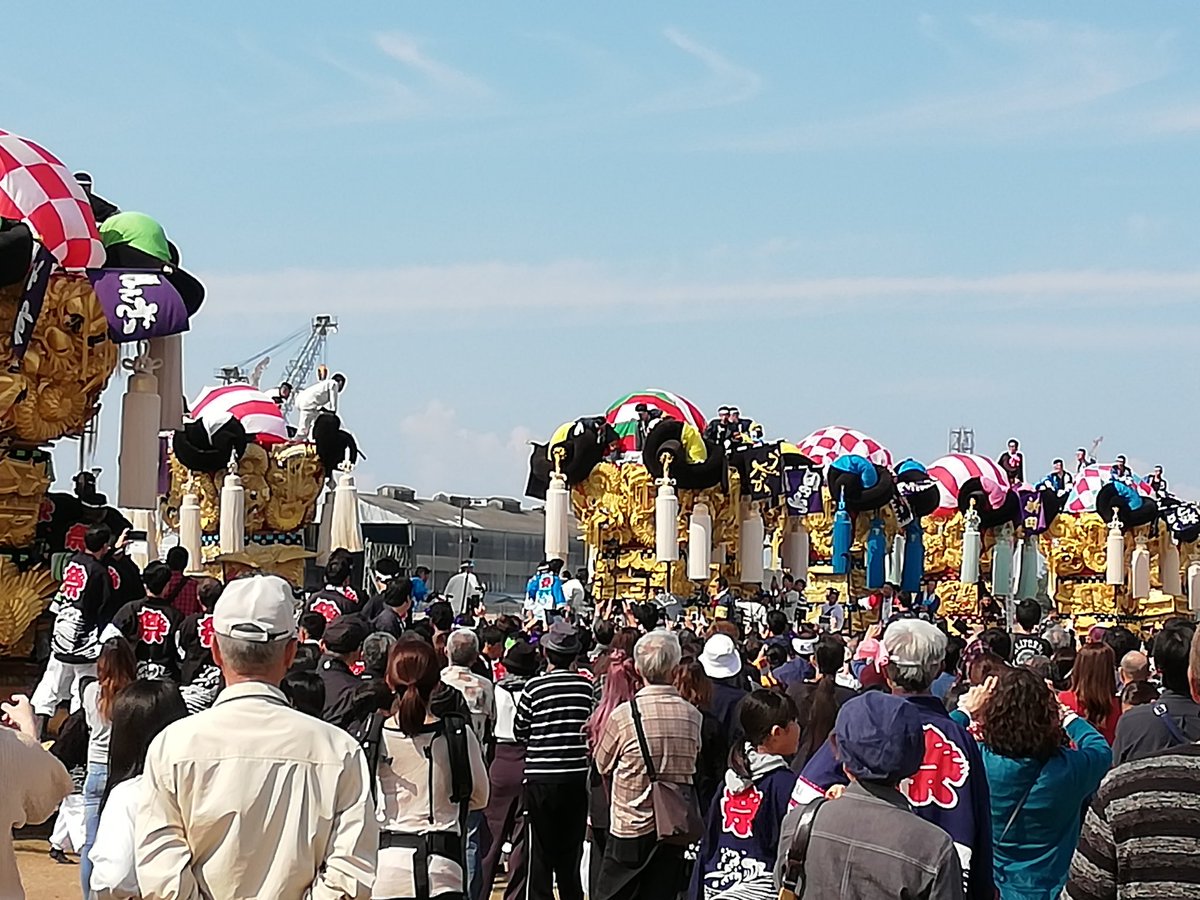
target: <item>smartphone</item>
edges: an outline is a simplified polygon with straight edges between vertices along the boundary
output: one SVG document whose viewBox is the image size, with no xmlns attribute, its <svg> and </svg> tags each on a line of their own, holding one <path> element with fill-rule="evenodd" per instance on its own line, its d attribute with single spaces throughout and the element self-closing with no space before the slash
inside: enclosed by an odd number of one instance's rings
<svg viewBox="0 0 1200 900">
<path fill-rule="evenodd" d="M 127 533 L 127 537 L 128 541 L 145 541 L 147 538 L 147 530 L 136 530 L 130 529 Z"/>
</svg>

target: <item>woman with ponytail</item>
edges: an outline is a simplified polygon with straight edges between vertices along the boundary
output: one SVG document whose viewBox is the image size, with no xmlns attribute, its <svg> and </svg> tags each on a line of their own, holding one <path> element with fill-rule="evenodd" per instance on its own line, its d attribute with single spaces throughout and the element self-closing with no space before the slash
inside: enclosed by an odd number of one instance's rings
<svg viewBox="0 0 1200 900">
<path fill-rule="evenodd" d="M 787 758 L 795 754 L 801 737 L 795 705 L 789 696 L 772 690 L 757 689 L 748 694 L 739 707 L 739 721 L 744 738 L 732 747 L 723 787 L 711 805 L 688 897 L 711 900 L 728 892 L 747 898 L 778 896 L 773 884 L 773 870 L 779 844 L 782 821 L 788 810 L 797 776 L 789 769 Z"/>
<path fill-rule="evenodd" d="M 814 653 L 817 674 L 815 682 L 797 682 L 789 685 L 787 692 L 798 710 L 801 733 L 800 745 L 792 763 L 792 770 L 798 774 L 809 760 L 826 741 L 832 731 L 838 711 L 845 702 L 855 696 L 855 692 L 836 683 L 836 676 L 845 664 L 845 646 L 839 636 L 825 635 L 818 640 Z"/>
<path fill-rule="evenodd" d="M 391 713 L 383 722 L 375 775 L 378 781 L 377 814 L 382 832 L 373 897 L 409 900 L 424 896 L 435 900 L 464 900 L 465 874 L 462 866 L 465 812 L 481 810 L 488 804 L 489 782 L 481 746 L 468 721 L 457 715 L 441 720 L 429 707 L 439 683 L 441 668 L 434 648 L 420 639 L 401 640 L 392 647 L 387 664 L 387 685 L 396 694 Z M 470 794 L 460 805 L 450 798 L 468 773 L 455 766 L 469 768 Z M 465 759 L 454 765 L 456 740 L 464 742 Z"/>
<path fill-rule="evenodd" d="M 598 704 L 584 727 L 589 753 L 593 754 L 611 715 L 619 705 L 629 702 L 642 686 L 642 681 L 635 668 L 633 659 L 627 650 L 615 646 L 607 652 L 603 687 Z M 599 872 L 609 834 L 611 801 L 611 780 L 600 776 L 593 761 L 589 764 L 588 789 L 589 832 L 591 843 L 589 862 L 589 896 L 597 896 Z"/>
</svg>

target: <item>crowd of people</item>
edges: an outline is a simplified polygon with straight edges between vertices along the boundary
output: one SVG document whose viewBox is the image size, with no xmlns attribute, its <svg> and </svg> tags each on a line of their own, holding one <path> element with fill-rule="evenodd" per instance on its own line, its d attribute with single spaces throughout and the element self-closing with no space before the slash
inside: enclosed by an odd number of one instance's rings
<svg viewBox="0 0 1200 900">
<path fill-rule="evenodd" d="M 799 582 L 782 583 L 773 595 L 744 602 L 718 577 L 697 612 L 676 616 L 659 603 L 600 605 L 589 621 L 560 563 L 546 563 L 532 579 L 525 615 L 490 616 L 478 602 L 458 608 L 430 589 L 428 572 L 405 573 L 393 559 L 377 561 L 362 592 L 351 587 L 351 556 L 334 550 L 320 589 L 304 597 L 279 577 L 192 578 L 178 552 L 141 572 L 146 596 L 111 610 L 102 560 L 116 542 L 104 526 L 94 526 L 57 598 L 52 660 L 33 697 L 6 704 L 0 737 L 1 805 L 13 827 L 58 814 L 49 852 L 66 865 L 78 858 L 84 898 L 488 898 L 502 885 L 504 898 L 750 900 L 779 897 L 1046 898 L 1150 898 L 1200 895 L 1191 842 L 1200 791 L 1200 644 L 1193 621 L 1176 618 L 1141 636 L 1118 624 L 1083 635 L 1030 599 L 1017 604 L 1012 628 L 943 619 L 934 583 L 872 607 L 870 626 L 857 628 L 834 592 L 810 610 Z M 8 834 L 0 845 L 0 897 L 23 896 Z"/>
</svg>

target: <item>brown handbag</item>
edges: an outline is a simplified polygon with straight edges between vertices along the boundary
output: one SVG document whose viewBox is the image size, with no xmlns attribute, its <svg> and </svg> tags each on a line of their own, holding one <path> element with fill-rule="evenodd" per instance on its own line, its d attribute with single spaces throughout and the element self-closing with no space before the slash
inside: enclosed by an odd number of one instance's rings
<svg viewBox="0 0 1200 900">
<path fill-rule="evenodd" d="M 635 699 L 631 699 L 631 710 L 640 749 L 650 783 L 650 791 L 657 836 L 662 842 L 673 845 L 688 846 L 699 840 L 703 833 L 703 822 L 693 785 L 673 782 L 659 781 L 650 753 L 640 713 Z"/>
</svg>

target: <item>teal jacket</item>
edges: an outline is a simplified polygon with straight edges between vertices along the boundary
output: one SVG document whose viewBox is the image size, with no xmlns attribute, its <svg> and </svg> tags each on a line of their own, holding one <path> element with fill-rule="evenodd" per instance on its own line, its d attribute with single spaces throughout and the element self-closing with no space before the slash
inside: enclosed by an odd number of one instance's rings
<svg viewBox="0 0 1200 900">
<path fill-rule="evenodd" d="M 995 753 L 985 744 L 980 744 L 991 795 L 991 817 L 994 847 L 994 878 L 1001 900 L 1047 900 L 1059 897 L 1067 879 L 1072 856 L 1078 842 L 1084 803 L 1096 790 L 1111 764 L 1111 749 L 1101 734 L 1081 717 L 1071 717 L 1065 729 L 1073 745 L 1058 752 L 1043 765 L 1033 758 L 1010 758 Z M 1005 829 L 1028 789 L 1029 794 L 1005 835 Z M 951 715 L 961 723 L 967 721 L 964 714 L 957 710 Z"/>
</svg>

